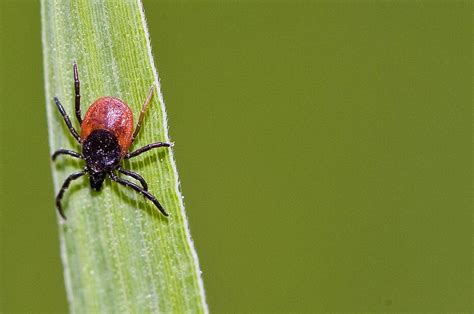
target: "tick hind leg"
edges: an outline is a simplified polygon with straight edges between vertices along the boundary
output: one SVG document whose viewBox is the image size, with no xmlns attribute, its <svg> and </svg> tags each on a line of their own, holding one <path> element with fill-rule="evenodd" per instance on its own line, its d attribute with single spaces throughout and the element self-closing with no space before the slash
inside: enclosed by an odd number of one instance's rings
<svg viewBox="0 0 474 314">
<path fill-rule="evenodd" d="M 80 97 L 81 99 L 80 92 L 80 84 L 77 66 L 76 62 L 74 62 L 73 65 L 74 87 L 75 85 L 75 111 L 76 117 L 80 125 L 81 123 L 82 125 L 82 118 L 80 104 Z"/>
<path fill-rule="evenodd" d="M 155 84 L 153 83 L 149 91 L 149 93 L 145 102 L 142 107 L 137 124 L 135 128 L 135 130 L 132 137 L 132 144 L 138 134 L 141 127 L 142 121 L 143 123 L 144 116 L 149 105 L 151 101 L 152 95 L 153 97 L 153 93 L 155 86 Z"/>
<path fill-rule="evenodd" d="M 133 143 L 137 136 L 141 128 L 146 111 L 151 101 L 152 95 L 153 97 L 153 92 L 155 88 L 155 84 L 153 83 L 149 91 L 149 93 L 145 102 L 142 107 L 138 121 L 133 134 L 131 143 Z M 163 147 L 169 147 L 174 145 L 170 143 L 158 142 L 157 143 L 149 144 L 134 151 L 124 156 L 125 160 L 139 155 L 142 153 L 154 148 Z"/>
<path fill-rule="evenodd" d="M 131 188 L 137 192 L 140 193 L 153 203 L 164 216 L 168 216 L 168 214 L 156 198 L 151 194 L 147 191 L 135 184 L 127 180 L 122 179 L 118 177 L 112 172 L 110 174 L 111 179 L 116 182 L 120 184 Z"/>
<path fill-rule="evenodd" d="M 58 98 L 54 96 L 54 100 L 57 107 L 63 117 L 63 118 L 71 133 L 77 141 L 79 144 L 81 141 L 80 137 L 78 134 L 74 127 L 73 127 L 69 117 L 65 111 Z"/>
<path fill-rule="evenodd" d="M 61 201 L 63 197 L 64 193 L 67 189 L 72 181 L 84 175 L 87 172 L 84 170 L 82 171 L 73 173 L 68 177 L 67 177 L 62 186 L 59 192 L 56 197 L 56 205 L 59 213 L 64 220 L 66 220 L 67 219 L 64 213 L 62 206 Z"/>
</svg>

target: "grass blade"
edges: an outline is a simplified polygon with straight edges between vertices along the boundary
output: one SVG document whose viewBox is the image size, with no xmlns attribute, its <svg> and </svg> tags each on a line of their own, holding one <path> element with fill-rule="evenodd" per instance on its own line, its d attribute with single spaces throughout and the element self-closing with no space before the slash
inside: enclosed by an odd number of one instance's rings
<svg viewBox="0 0 474 314">
<path fill-rule="evenodd" d="M 90 190 L 87 176 L 74 181 L 62 201 L 69 221 L 60 225 L 61 247 L 67 293 L 72 312 L 208 312 L 197 258 L 189 233 L 181 195 L 178 188 L 178 177 L 171 149 L 151 150 L 147 155 L 125 163 L 125 167 L 137 171 L 148 181 L 150 190 L 161 202 L 170 214 L 168 219 L 161 216 L 149 202 L 132 191 L 107 180 L 101 193 Z M 159 86 L 158 76 L 153 61 L 142 5 L 139 0 L 118 1 L 114 0 L 95 1 L 89 0 L 59 1 L 41 0 L 46 99 L 51 152 L 60 148 L 80 149 L 68 132 L 53 102 L 53 96 L 59 97 L 78 130 L 74 115 L 74 90 L 72 68 L 73 61 L 77 61 L 81 83 L 81 105 L 83 114 L 95 99 L 108 95 L 123 99 L 132 109 L 136 121 L 152 81 L 158 86 L 134 148 L 153 142 L 169 141 L 165 109 Z M 82 168 L 83 162 L 61 157 L 51 166 L 56 192 L 69 174 Z"/>
</svg>

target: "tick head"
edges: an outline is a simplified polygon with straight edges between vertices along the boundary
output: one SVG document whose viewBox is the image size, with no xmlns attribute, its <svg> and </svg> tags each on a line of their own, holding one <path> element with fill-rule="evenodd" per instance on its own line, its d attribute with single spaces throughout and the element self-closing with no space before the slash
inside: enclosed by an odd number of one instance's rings
<svg viewBox="0 0 474 314">
<path fill-rule="evenodd" d="M 105 178 L 106 173 L 104 172 L 92 172 L 92 170 L 89 174 L 91 188 L 97 191 L 98 191 L 101 189 L 103 182 Z"/>
</svg>

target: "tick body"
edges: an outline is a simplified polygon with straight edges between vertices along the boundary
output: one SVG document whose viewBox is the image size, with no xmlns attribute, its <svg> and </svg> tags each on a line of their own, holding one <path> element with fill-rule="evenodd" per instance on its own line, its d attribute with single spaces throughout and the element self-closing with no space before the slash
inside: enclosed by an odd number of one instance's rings
<svg viewBox="0 0 474 314">
<path fill-rule="evenodd" d="M 145 113 L 153 94 L 154 84 L 151 88 L 147 98 L 142 107 L 137 125 L 134 129 L 133 113 L 126 103 L 116 97 L 102 97 L 96 100 L 88 109 L 83 120 L 80 107 L 80 83 L 78 75 L 77 65 L 74 63 L 73 67 L 75 88 L 75 109 L 76 117 L 81 127 L 80 134 L 76 131 L 58 98 L 54 97 L 55 103 L 72 135 L 81 146 L 81 153 L 65 149 L 59 149 L 51 156 L 54 161 L 58 155 L 67 155 L 85 160 L 85 166 L 82 171 L 71 174 L 65 181 L 56 198 L 56 205 L 60 215 L 66 219 L 61 203 L 64 193 L 72 181 L 86 174 L 89 176 L 91 188 L 97 191 L 101 190 L 104 180 L 108 175 L 113 181 L 130 188 L 143 195 L 154 204 L 163 215 L 169 216 L 157 199 L 149 192 L 146 181 L 137 173 L 122 168 L 121 161 L 137 156 L 153 148 L 173 146 L 169 143 L 158 142 L 147 145 L 131 152 L 129 150 L 139 132 Z M 118 173 L 132 178 L 138 181 L 141 186 L 120 177 Z"/>
</svg>

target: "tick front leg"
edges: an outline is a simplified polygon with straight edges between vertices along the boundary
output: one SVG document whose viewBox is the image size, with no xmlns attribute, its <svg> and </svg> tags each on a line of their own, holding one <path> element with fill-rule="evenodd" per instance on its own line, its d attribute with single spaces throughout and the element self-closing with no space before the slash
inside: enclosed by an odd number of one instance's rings
<svg viewBox="0 0 474 314">
<path fill-rule="evenodd" d="M 123 174 L 131 177 L 139 181 L 141 184 L 144 190 L 148 191 L 148 186 L 144 178 L 137 173 L 129 170 L 124 169 L 120 167 L 121 168 L 117 168 L 118 171 Z"/>
<path fill-rule="evenodd" d="M 168 214 L 156 198 L 151 194 L 147 191 L 135 184 L 127 180 L 122 179 L 118 177 L 112 172 L 110 174 L 111 179 L 116 182 L 120 184 L 131 188 L 137 192 L 140 193 L 153 203 L 159 210 L 164 216 L 168 216 Z"/>
<path fill-rule="evenodd" d="M 129 153 L 124 156 L 124 159 L 129 159 L 131 158 L 139 155 L 154 148 L 165 147 L 171 147 L 175 145 L 172 143 L 159 142 L 155 143 L 149 144 L 134 151 Z"/>
<path fill-rule="evenodd" d="M 59 192 L 56 197 L 56 205 L 59 213 L 64 220 L 66 220 L 67 219 L 64 213 L 62 206 L 61 201 L 63 197 L 64 193 L 67 189 L 72 181 L 84 175 L 87 172 L 84 170 L 82 171 L 71 174 L 69 177 L 67 177 L 62 186 Z"/>
<path fill-rule="evenodd" d="M 52 159 L 54 162 L 58 155 L 68 155 L 76 158 L 83 159 L 83 156 L 80 154 L 74 151 L 66 149 L 60 149 L 56 151 L 55 151 L 52 156 Z"/>
</svg>

